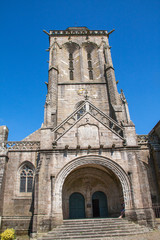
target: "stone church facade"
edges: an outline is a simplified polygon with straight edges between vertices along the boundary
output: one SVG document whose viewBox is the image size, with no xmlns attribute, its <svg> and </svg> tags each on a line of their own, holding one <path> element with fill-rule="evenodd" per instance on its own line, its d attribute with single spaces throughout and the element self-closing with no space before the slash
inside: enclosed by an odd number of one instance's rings
<svg viewBox="0 0 160 240">
<path fill-rule="evenodd" d="M 47 33 L 49 37 L 49 76 L 47 84 L 47 92 L 44 115 L 44 122 L 39 129 L 20 142 L 7 142 L 8 130 L 6 126 L 0 126 L 0 202 L 1 230 L 12 227 L 20 233 L 31 232 L 32 236 L 38 233 L 47 232 L 55 226 L 61 224 L 64 219 L 70 219 L 102 217 L 119 217 L 121 210 L 121 204 L 125 203 L 125 217 L 130 220 L 136 221 L 140 224 L 154 227 L 155 219 L 152 206 L 153 202 L 158 204 L 160 200 L 159 189 L 160 189 L 159 170 L 158 166 L 160 146 L 159 142 L 160 130 L 159 124 L 148 136 L 137 136 L 135 130 L 135 126 L 130 119 L 128 104 L 123 91 L 118 94 L 108 38 L 111 32 L 98 30 L 92 31 L 85 27 L 77 27 L 59 31 L 54 30 Z"/>
</svg>

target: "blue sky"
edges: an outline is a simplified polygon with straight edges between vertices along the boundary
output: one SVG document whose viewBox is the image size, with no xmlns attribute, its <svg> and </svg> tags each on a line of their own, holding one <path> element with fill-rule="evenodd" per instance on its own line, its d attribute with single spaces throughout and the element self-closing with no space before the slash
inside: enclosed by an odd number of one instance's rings
<svg viewBox="0 0 160 240">
<path fill-rule="evenodd" d="M 14 0 L 7 1 L 1 1 L 0 8 L 0 29 L 1 33 L 0 46 L 0 125 L 7 125 L 9 129 L 9 140 L 20 140 L 41 127 L 43 121 L 43 117 L 46 89 L 44 82 L 48 80 L 48 54 L 45 50 L 49 45 L 48 36 L 41 30 L 65 29 L 70 26 L 85 26 L 92 30 L 112 30 L 114 27 L 116 31 L 110 35 L 110 43 L 113 62 L 115 70 L 116 80 L 119 80 L 118 86 L 118 90 L 123 89 L 128 102 L 131 118 L 135 125 L 137 134 L 147 134 L 154 126 L 160 118 L 160 50 L 160 0 L 84 0 L 78 1 L 68 0 L 63 0 L 59 1 L 55 0 Z"/>
</svg>

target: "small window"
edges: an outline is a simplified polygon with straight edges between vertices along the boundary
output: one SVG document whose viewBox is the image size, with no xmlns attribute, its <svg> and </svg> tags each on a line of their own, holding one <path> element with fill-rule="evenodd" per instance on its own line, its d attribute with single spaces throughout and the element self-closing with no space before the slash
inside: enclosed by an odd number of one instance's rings
<svg viewBox="0 0 160 240">
<path fill-rule="evenodd" d="M 74 68 L 73 55 L 72 53 L 69 53 L 69 74 L 70 80 L 74 80 L 73 72 Z"/>
<path fill-rule="evenodd" d="M 71 53 L 69 53 L 69 59 L 72 60 L 73 58 L 73 54 Z"/>
<path fill-rule="evenodd" d="M 91 53 L 87 53 L 88 64 L 89 78 L 91 80 L 93 80 L 93 73 L 92 62 Z"/>
<path fill-rule="evenodd" d="M 93 80 L 93 73 L 90 69 L 89 74 L 89 79 L 92 80 Z"/>
<path fill-rule="evenodd" d="M 69 64 L 69 66 L 72 70 L 73 68 L 73 61 L 70 61 Z"/>
<path fill-rule="evenodd" d="M 28 166 L 26 165 L 21 169 L 20 174 L 20 192 L 32 192 L 33 184 L 33 170 Z"/>
<path fill-rule="evenodd" d="M 87 55 L 87 59 L 90 60 L 91 58 L 91 53 L 88 53 Z"/>
<path fill-rule="evenodd" d="M 90 61 L 88 61 L 88 67 L 91 68 L 92 68 L 92 62 Z"/>
<path fill-rule="evenodd" d="M 70 71 L 70 80 L 74 80 L 73 73 L 73 71 Z"/>
</svg>

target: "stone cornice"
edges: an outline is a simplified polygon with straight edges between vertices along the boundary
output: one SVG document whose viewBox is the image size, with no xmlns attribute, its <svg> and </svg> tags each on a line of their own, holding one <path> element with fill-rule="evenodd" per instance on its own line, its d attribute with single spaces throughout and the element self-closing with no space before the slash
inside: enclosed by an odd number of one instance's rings
<svg viewBox="0 0 160 240">
<path fill-rule="evenodd" d="M 82 36 L 86 35 L 93 36 L 91 35 L 96 36 L 96 35 L 103 36 L 108 36 L 108 32 L 105 30 L 95 30 L 79 29 L 74 29 L 76 30 L 72 29 L 74 30 L 50 30 L 49 33 L 50 36 L 68 36 L 73 35 L 71 36 L 79 35 L 77 36 L 81 35 Z"/>
<path fill-rule="evenodd" d="M 7 141 L 9 142 L 5 142 L 5 149 L 9 151 L 35 151 L 39 150 L 40 146 L 40 141 Z"/>
<path fill-rule="evenodd" d="M 106 84 L 106 82 L 97 82 L 91 81 L 93 82 L 59 82 L 58 85 L 82 85 L 85 84 L 83 85 L 89 84 L 87 85 L 94 84 Z"/>
<path fill-rule="evenodd" d="M 84 151 L 88 151 L 89 148 L 90 153 L 93 152 L 97 151 L 98 153 L 101 149 L 102 152 L 108 152 L 125 151 L 137 151 L 142 149 L 138 146 L 115 146 L 115 148 L 111 147 L 113 146 L 107 147 L 104 146 L 103 148 L 99 147 L 94 147 L 90 146 L 90 148 L 86 147 L 87 148 L 82 147 L 84 148 L 79 147 L 81 148 L 74 148 L 69 146 L 67 149 L 68 152 L 77 152 L 78 149 L 79 152 Z M 46 153 L 53 154 L 55 152 L 59 152 L 63 153 L 66 149 L 65 147 L 59 147 L 55 146 L 51 149 L 41 149 L 40 148 L 39 153 Z M 90 156 L 89 153 L 88 156 Z"/>
</svg>

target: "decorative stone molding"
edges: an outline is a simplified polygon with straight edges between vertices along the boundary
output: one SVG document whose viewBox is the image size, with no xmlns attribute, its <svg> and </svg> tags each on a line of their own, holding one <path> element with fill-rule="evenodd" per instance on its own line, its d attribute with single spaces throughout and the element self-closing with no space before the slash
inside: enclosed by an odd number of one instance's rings
<svg viewBox="0 0 160 240">
<path fill-rule="evenodd" d="M 53 210 L 52 214 L 53 216 L 57 216 L 59 219 L 62 218 L 62 190 L 64 182 L 67 176 L 78 167 L 83 166 L 90 164 L 94 165 L 95 167 L 98 166 L 102 166 L 107 168 L 111 170 L 119 179 L 121 183 L 123 191 L 123 193 L 125 204 L 126 209 L 131 209 L 132 207 L 131 183 L 127 174 L 119 165 L 112 160 L 108 158 L 100 156 L 91 155 L 89 156 L 85 156 L 77 158 L 68 163 L 59 173 L 56 177 L 55 182 L 53 194 L 53 199 L 54 203 L 52 203 L 53 205 Z"/>
<path fill-rule="evenodd" d="M 84 116 L 88 113 L 106 127 L 109 128 L 109 129 L 123 140 L 124 140 L 124 135 L 123 131 L 124 131 L 122 126 L 121 126 L 115 121 L 110 117 L 102 112 L 88 101 L 87 99 L 81 106 L 66 119 L 58 126 L 54 129 L 53 130 L 55 134 L 56 137 L 55 142 L 56 142 L 68 131 Z M 55 146 L 55 143 L 54 144 Z"/>
<path fill-rule="evenodd" d="M 157 136 L 145 135 L 137 135 L 138 143 L 140 145 L 147 145 L 149 144 L 153 149 L 160 150 L 160 145 L 158 141 Z"/>
<path fill-rule="evenodd" d="M 40 142 L 38 141 L 7 141 L 9 142 L 5 142 L 5 148 L 9 150 L 36 150 L 40 149 Z"/>
<path fill-rule="evenodd" d="M 94 35 L 92 36 L 99 35 L 104 35 L 108 36 L 108 32 L 105 30 L 95 30 L 79 29 L 74 29 L 76 30 L 72 29 L 74 30 L 54 30 L 50 31 L 50 34 L 48 35 L 53 36 L 58 36 L 62 35 L 63 36 L 74 35 L 72 36 L 77 35 L 91 35 L 89 36 Z"/>
<path fill-rule="evenodd" d="M 148 135 L 137 135 L 138 144 L 147 144 L 148 142 Z"/>
</svg>

